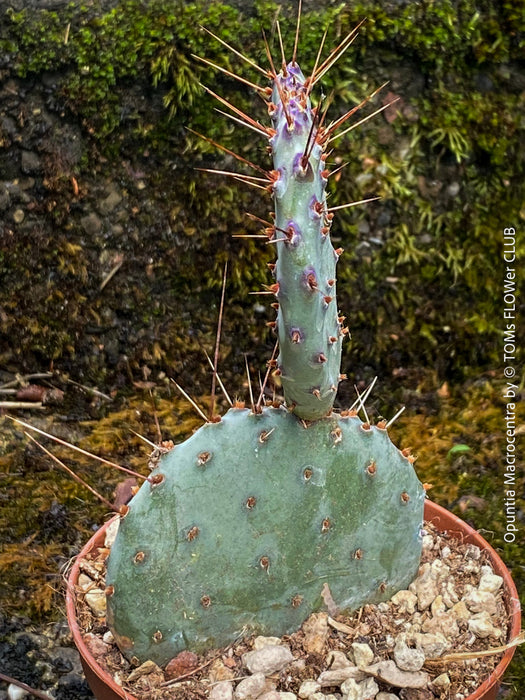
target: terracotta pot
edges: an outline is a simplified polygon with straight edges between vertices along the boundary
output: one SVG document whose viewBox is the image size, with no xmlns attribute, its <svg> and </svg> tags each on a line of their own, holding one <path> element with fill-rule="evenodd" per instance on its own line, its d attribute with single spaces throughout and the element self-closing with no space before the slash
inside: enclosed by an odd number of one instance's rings
<svg viewBox="0 0 525 700">
<path fill-rule="evenodd" d="M 76 559 L 69 576 L 66 597 L 67 617 L 74 641 L 79 651 L 86 678 L 97 700 L 136 700 L 135 697 L 123 690 L 97 663 L 84 643 L 76 617 L 75 600 L 75 588 L 79 573 L 79 562 L 88 552 L 104 543 L 105 532 L 109 523 L 105 523 L 87 543 Z M 510 639 L 519 635 L 521 627 L 520 605 L 517 592 L 509 572 L 501 559 L 493 548 L 470 526 L 442 507 L 430 501 L 425 502 L 425 519 L 432 522 L 442 531 L 446 530 L 465 542 L 473 544 L 487 551 L 495 572 L 504 578 L 504 585 L 507 593 L 506 601 L 511 617 Z M 515 646 L 506 651 L 498 665 L 487 680 L 465 700 L 496 700 L 501 679 L 514 654 Z"/>
</svg>

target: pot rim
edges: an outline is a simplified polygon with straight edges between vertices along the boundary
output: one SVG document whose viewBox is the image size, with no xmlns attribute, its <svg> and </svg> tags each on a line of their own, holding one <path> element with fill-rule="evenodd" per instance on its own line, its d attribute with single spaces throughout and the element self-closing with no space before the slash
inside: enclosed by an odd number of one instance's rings
<svg viewBox="0 0 525 700">
<path fill-rule="evenodd" d="M 521 608 L 516 586 L 506 565 L 493 547 L 472 527 L 445 508 L 427 499 L 425 503 L 424 517 L 428 521 L 438 520 L 440 530 L 451 532 L 461 540 L 474 544 L 488 552 L 492 563 L 497 573 L 503 577 L 507 595 L 505 600 L 511 621 L 508 639 L 513 639 L 518 636 L 521 630 Z M 94 658 L 84 641 L 77 621 L 75 584 L 80 572 L 80 561 L 96 546 L 110 524 L 121 516 L 116 515 L 101 526 L 85 545 L 76 557 L 67 578 L 66 599 L 66 607 L 67 617 L 75 645 L 92 672 L 118 696 L 126 700 L 136 700 L 135 696 L 130 694 L 114 681 L 110 674 L 103 670 Z M 482 700 L 487 692 L 494 688 L 500 681 L 515 652 L 515 645 L 505 651 L 500 661 L 487 679 L 464 700 Z"/>
</svg>

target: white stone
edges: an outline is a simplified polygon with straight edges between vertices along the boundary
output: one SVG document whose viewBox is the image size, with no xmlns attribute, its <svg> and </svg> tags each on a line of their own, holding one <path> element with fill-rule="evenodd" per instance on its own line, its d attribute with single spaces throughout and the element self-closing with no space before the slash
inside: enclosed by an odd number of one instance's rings
<svg viewBox="0 0 525 700">
<path fill-rule="evenodd" d="M 111 631 L 109 630 L 104 633 L 103 637 L 103 641 L 107 644 L 112 644 L 115 642 L 114 637 Z"/>
<path fill-rule="evenodd" d="M 433 546 L 434 543 L 433 536 L 429 534 L 423 536 L 422 541 L 422 545 L 423 549 L 427 549 L 431 550 Z"/>
<path fill-rule="evenodd" d="M 400 688 L 426 688 L 429 680 L 429 675 L 425 672 L 421 671 L 413 672 L 404 671 L 400 670 L 392 660 L 385 660 L 368 667 L 366 671 L 383 681 L 389 685 Z"/>
<path fill-rule="evenodd" d="M 459 628 L 457 620 L 452 612 L 450 611 L 444 613 L 440 613 L 424 621 L 422 625 L 422 632 L 435 634 L 440 633 L 448 638 L 456 638 L 459 634 Z"/>
<path fill-rule="evenodd" d="M 459 601 L 459 597 L 456 591 L 454 583 L 452 580 L 448 580 L 442 588 L 442 595 L 443 601 L 447 608 L 451 608 L 453 605 Z"/>
<path fill-rule="evenodd" d="M 114 520 L 110 521 L 106 529 L 104 547 L 110 549 L 114 542 L 119 528 L 120 518 L 116 517 Z"/>
<path fill-rule="evenodd" d="M 359 700 L 359 688 L 358 684 L 355 680 L 350 678 L 345 681 L 341 686 L 341 690 L 343 694 L 343 700 Z"/>
<path fill-rule="evenodd" d="M 484 611 L 476 614 L 468 621 L 468 629 L 479 638 L 485 638 L 490 636 L 499 637 L 501 636 L 501 631 L 493 626 L 489 613 Z"/>
<path fill-rule="evenodd" d="M 282 640 L 278 637 L 266 636 L 258 636 L 254 639 L 253 646 L 254 650 L 258 650 L 264 647 L 269 646 L 278 646 L 282 644 Z"/>
<path fill-rule="evenodd" d="M 373 700 L 376 696 L 379 691 L 379 688 L 374 678 L 370 677 L 365 680 L 359 683 L 358 684 L 358 700 Z"/>
<path fill-rule="evenodd" d="M 484 573 L 481 577 L 478 588 L 480 592 L 484 592 L 495 593 L 500 589 L 503 583 L 503 579 L 501 576 L 490 573 Z"/>
<path fill-rule="evenodd" d="M 375 700 L 399 700 L 398 696 L 392 693 L 381 691 L 377 695 Z"/>
<path fill-rule="evenodd" d="M 92 611 L 96 617 L 105 617 L 107 612 L 106 600 L 106 596 L 104 591 L 98 588 L 94 588 L 85 594 L 85 601 Z"/>
<path fill-rule="evenodd" d="M 233 696 L 233 684 L 229 681 L 221 681 L 213 685 L 208 696 L 209 700 L 232 700 Z"/>
<path fill-rule="evenodd" d="M 332 650 L 327 654 L 326 661 L 326 666 L 331 670 L 336 670 L 352 666 L 350 661 L 344 652 L 337 650 Z"/>
<path fill-rule="evenodd" d="M 479 547 L 475 545 L 471 544 L 469 544 L 466 550 L 465 555 L 467 558 L 472 559 L 477 561 L 479 560 L 481 555 L 481 551 Z"/>
<path fill-rule="evenodd" d="M 476 613 L 484 611 L 488 612 L 490 615 L 496 613 L 497 608 L 496 599 L 493 593 L 488 591 L 482 590 L 474 589 L 464 596 L 463 596 L 462 600 L 469 609 L 472 612 Z"/>
<path fill-rule="evenodd" d="M 443 547 L 441 551 L 441 555 L 443 558 L 447 558 L 450 556 L 451 552 L 451 550 L 449 546 L 447 545 Z"/>
<path fill-rule="evenodd" d="M 438 595 L 434 600 L 431 605 L 431 612 L 433 616 L 437 616 L 441 613 L 445 612 L 446 607 L 441 595 Z"/>
<path fill-rule="evenodd" d="M 433 578 L 439 581 L 442 581 L 448 577 L 450 573 L 450 567 L 444 563 L 441 559 L 435 559 L 431 565 L 431 570 Z"/>
<path fill-rule="evenodd" d="M 269 645 L 257 650 L 251 651 L 243 654 L 242 659 L 244 666 L 252 673 L 261 673 L 268 675 L 281 670 L 287 665 L 294 660 L 294 658 L 288 646 L 284 645 Z"/>
<path fill-rule="evenodd" d="M 410 671 L 419 671 L 425 663 L 425 655 L 421 649 L 408 647 L 405 641 L 399 638 L 394 649 L 394 659 L 396 664 L 401 670 Z"/>
<path fill-rule="evenodd" d="M 356 666 L 361 667 L 365 667 L 369 665 L 373 662 L 374 657 L 374 653 L 370 646 L 364 643 L 354 642 L 351 646 L 353 651 L 353 655 Z"/>
<path fill-rule="evenodd" d="M 458 602 L 453 606 L 451 611 L 458 620 L 466 620 L 470 618 L 470 613 L 463 600 Z"/>
<path fill-rule="evenodd" d="M 450 645 L 446 637 L 440 633 L 416 633 L 409 636 L 412 642 L 414 642 L 416 646 L 422 650 L 426 659 L 432 658 L 436 658 L 442 655 L 445 651 L 449 649 Z"/>
<path fill-rule="evenodd" d="M 363 671 L 354 666 L 349 666 L 351 667 L 332 670 L 323 671 L 317 679 L 322 687 L 327 687 L 340 685 L 349 679 L 360 680 L 365 679 L 367 674 Z"/>
<path fill-rule="evenodd" d="M 21 700 L 29 696 L 29 693 L 15 684 L 9 684 L 7 691 L 8 700 Z"/>
<path fill-rule="evenodd" d="M 264 673 L 260 672 L 255 672 L 253 675 L 241 680 L 235 689 L 234 694 L 235 700 L 253 700 L 263 693 L 266 687 L 266 679 Z"/>
<path fill-rule="evenodd" d="M 302 682 L 302 683 L 299 689 L 298 694 L 299 698 L 308 698 L 319 691 L 321 687 L 320 683 L 314 680 L 306 680 Z"/>
<path fill-rule="evenodd" d="M 408 590 L 400 590 L 391 598 L 391 602 L 400 606 L 400 612 L 405 612 L 409 614 L 414 613 L 416 608 L 417 602 L 417 597 L 412 591 Z"/>
<path fill-rule="evenodd" d="M 486 565 L 481 566 L 481 576 L 489 575 L 493 575 L 494 573 L 492 566 L 488 564 L 484 564 Z"/>
<path fill-rule="evenodd" d="M 432 685 L 438 688 L 438 689 L 442 689 L 446 690 L 451 684 L 450 678 L 447 673 L 443 673 L 438 676 L 432 681 Z"/>
<path fill-rule="evenodd" d="M 431 569 L 430 564 L 427 562 L 420 567 L 420 573 L 416 579 L 410 584 L 409 589 L 412 593 L 416 595 L 418 602 L 418 610 L 423 611 L 430 607 L 431 604 L 438 594 L 438 589 L 436 580 Z"/>
</svg>

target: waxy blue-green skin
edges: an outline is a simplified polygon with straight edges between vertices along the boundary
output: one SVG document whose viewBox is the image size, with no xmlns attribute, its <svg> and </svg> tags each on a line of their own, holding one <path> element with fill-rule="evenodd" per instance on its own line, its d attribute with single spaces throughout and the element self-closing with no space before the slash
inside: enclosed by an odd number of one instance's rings
<svg viewBox="0 0 525 700">
<path fill-rule="evenodd" d="M 333 405 L 339 381 L 343 332 L 339 322 L 336 295 L 336 265 L 338 258 L 330 240 L 329 231 L 331 220 L 327 207 L 325 190 L 327 179 L 323 174 L 326 166 L 322 158 L 322 146 L 316 142 L 317 130 L 304 76 L 297 65 L 288 64 L 286 76 L 279 76 L 279 89 L 274 86 L 272 120 L 276 133 L 271 140 L 274 169 L 280 176 L 274 187 L 275 222 L 278 239 L 288 238 L 278 245 L 275 275 L 279 288 L 276 296 L 279 303 L 277 322 L 280 354 L 277 361 L 286 402 L 291 411 L 305 420 L 316 420 L 328 414 Z M 301 158 L 306 151 L 308 159 Z"/>
<path fill-rule="evenodd" d="M 108 598 L 108 621 L 124 654 L 142 661 L 149 658 L 162 665 L 184 648 L 198 649 L 229 644 L 244 631 L 280 635 L 295 630 L 313 610 L 325 609 L 321 593 L 326 583 L 339 609 L 354 609 L 367 602 L 385 599 L 410 583 L 418 568 L 421 548 L 420 531 L 424 492 L 408 459 L 392 444 L 385 430 L 364 426 L 358 418 L 343 418 L 333 415 L 306 427 L 285 409 L 265 408 L 259 416 L 247 410 L 231 409 L 219 423 L 204 424 L 191 438 L 164 456 L 152 476 L 163 475 L 160 485 L 145 483 L 130 504 L 130 512 L 123 518 L 109 558 L 106 583 L 115 590 Z"/>
<path fill-rule="evenodd" d="M 185 648 L 195 650 L 224 645 L 251 631 L 277 636 L 296 630 L 313 611 L 324 609 L 330 596 L 342 612 L 382 599 L 407 586 L 416 574 L 420 560 L 424 494 L 410 461 L 391 442 L 385 430 L 362 423 L 357 417 L 331 411 L 339 380 L 342 332 L 335 296 L 335 269 L 338 256 L 329 239 L 331 216 L 326 208 L 323 140 L 317 134 L 305 80 L 297 65 L 287 66 L 286 74 L 277 76 L 271 109 L 275 131 L 270 140 L 276 174 L 273 189 L 278 260 L 275 267 L 279 348 L 277 371 L 281 378 L 286 406 L 255 411 L 233 408 L 218 422 L 205 424 L 193 436 L 166 454 L 130 504 L 111 550 L 107 571 L 108 623 L 122 652 L 129 658 L 163 664 Z"/>
</svg>

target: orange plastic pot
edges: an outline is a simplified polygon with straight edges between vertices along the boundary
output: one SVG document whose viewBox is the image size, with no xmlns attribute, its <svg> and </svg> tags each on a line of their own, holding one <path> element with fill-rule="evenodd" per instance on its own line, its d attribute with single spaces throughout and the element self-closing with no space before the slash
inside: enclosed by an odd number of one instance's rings
<svg viewBox="0 0 525 700">
<path fill-rule="evenodd" d="M 85 676 L 97 700 L 137 700 L 134 696 L 128 693 L 114 681 L 112 677 L 100 667 L 85 644 L 77 621 L 76 610 L 76 586 L 78 579 L 80 562 L 87 553 L 104 544 L 105 533 L 109 523 L 105 523 L 87 543 L 78 556 L 70 572 L 68 581 L 66 599 L 67 617 L 74 641 L 80 654 Z M 487 552 L 495 573 L 503 577 L 506 594 L 505 600 L 511 617 L 510 639 L 515 638 L 520 633 L 521 625 L 520 605 L 515 585 L 507 568 L 495 550 L 470 526 L 442 507 L 430 501 L 425 502 L 425 519 L 432 522 L 441 531 L 447 531 L 464 542 L 476 545 Z M 471 694 L 465 700 L 496 700 L 501 679 L 514 654 L 515 646 L 505 652 L 501 660 L 488 679 Z"/>
</svg>

